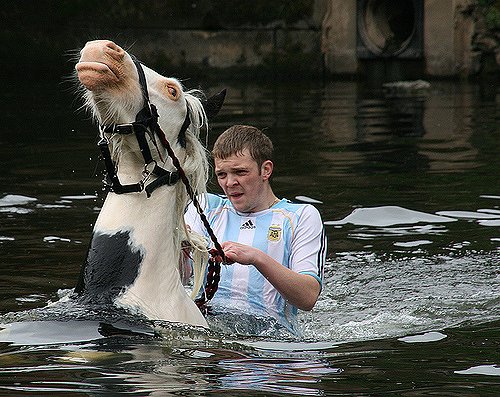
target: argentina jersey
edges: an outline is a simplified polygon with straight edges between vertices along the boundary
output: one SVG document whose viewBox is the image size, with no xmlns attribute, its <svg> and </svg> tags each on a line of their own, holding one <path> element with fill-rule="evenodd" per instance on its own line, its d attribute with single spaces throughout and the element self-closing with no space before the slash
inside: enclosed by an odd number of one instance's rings
<svg viewBox="0 0 500 397">
<path fill-rule="evenodd" d="M 283 199 L 268 209 L 253 213 L 238 213 L 227 198 L 207 193 L 201 202 L 206 216 L 219 242 L 234 241 L 257 248 L 291 270 L 313 276 L 322 286 L 324 261 L 326 253 L 326 241 L 322 222 L 318 211 L 310 204 L 296 204 Z M 221 266 L 221 276 L 218 289 L 210 305 L 217 310 L 234 310 L 257 316 L 272 317 L 288 329 L 295 332 L 297 312 L 297 308 L 287 302 L 254 266 L 235 264 Z M 186 223 L 195 231 L 205 236 L 210 240 L 195 209 L 191 204 L 185 215 Z"/>
</svg>

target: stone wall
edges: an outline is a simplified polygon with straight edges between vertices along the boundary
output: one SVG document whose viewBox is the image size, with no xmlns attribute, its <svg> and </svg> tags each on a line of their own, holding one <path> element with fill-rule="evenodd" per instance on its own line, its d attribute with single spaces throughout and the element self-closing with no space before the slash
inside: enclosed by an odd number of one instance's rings
<svg viewBox="0 0 500 397">
<path fill-rule="evenodd" d="M 3 0 L 0 16 L 3 22 L 0 28 L 0 76 L 38 76 L 70 74 L 78 51 L 89 39 L 108 38 L 127 48 L 150 65 L 166 73 L 182 78 L 199 76 L 204 78 L 221 74 L 228 78 L 300 79 L 349 74 L 356 75 L 366 71 L 357 52 L 358 37 L 357 0 L 258 0 L 239 2 L 228 0 L 152 0 L 144 2 L 124 0 Z M 498 73 L 500 62 L 499 38 L 500 20 L 500 0 L 423 0 L 423 55 L 420 60 L 423 74 L 432 77 L 469 76 L 485 73 Z M 368 65 L 385 67 L 392 58 L 382 57 Z M 401 71 L 409 68 L 407 63 L 398 66 Z M 367 0 L 376 5 L 385 0 Z"/>
<path fill-rule="evenodd" d="M 29 74 L 70 73 L 77 52 L 88 40 L 103 38 L 114 40 L 153 67 L 180 78 L 221 74 L 238 78 L 250 78 L 295 79 L 321 77 L 323 73 L 323 58 L 320 48 L 321 22 L 327 0 L 293 0 L 237 2 L 229 0 L 154 0 L 143 2 L 128 0 L 23 0 L 3 0 L 0 12 L 3 22 L 0 31 L 0 73 L 4 75 Z"/>
<path fill-rule="evenodd" d="M 482 73 L 497 74 L 500 69 L 500 52 L 499 48 L 500 26 L 500 0 L 423 0 L 422 34 L 423 52 L 420 58 L 415 57 L 414 63 L 420 61 L 422 65 L 422 74 L 428 77 L 467 77 Z M 329 0 L 322 25 L 322 49 L 324 56 L 326 69 L 333 74 L 358 74 L 363 71 L 363 64 L 375 65 L 387 67 L 387 65 L 401 63 L 400 69 L 405 69 L 410 62 L 403 56 L 375 56 L 368 61 L 361 59 L 359 52 L 359 24 L 363 17 L 358 17 L 360 4 L 381 8 L 385 6 L 389 7 L 393 4 L 388 0 L 373 1 L 349 0 Z M 381 21 L 372 21 L 373 27 Z M 418 0 L 413 4 L 419 4 Z"/>
<path fill-rule="evenodd" d="M 470 74 L 476 74 L 484 76 L 498 75 L 500 72 L 500 0 L 482 0 L 483 5 L 476 5 L 463 11 L 473 28 L 471 50 Z"/>
</svg>

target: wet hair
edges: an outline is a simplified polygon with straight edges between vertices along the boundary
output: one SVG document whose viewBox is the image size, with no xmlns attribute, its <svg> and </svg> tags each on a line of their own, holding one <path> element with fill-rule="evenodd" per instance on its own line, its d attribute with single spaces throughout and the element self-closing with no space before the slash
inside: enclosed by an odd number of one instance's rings
<svg viewBox="0 0 500 397">
<path fill-rule="evenodd" d="M 229 128 L 218 137 L 213 147 L 212 154 L 214 158 L 225 159 L 233 155 L 240 155 L 246 148 L 252 157 L 260 167 L 265 161 L 273 159 L 273 144 L 269 137 L 256 127 L 245 125 L 234 125 Z"/>
</svg>

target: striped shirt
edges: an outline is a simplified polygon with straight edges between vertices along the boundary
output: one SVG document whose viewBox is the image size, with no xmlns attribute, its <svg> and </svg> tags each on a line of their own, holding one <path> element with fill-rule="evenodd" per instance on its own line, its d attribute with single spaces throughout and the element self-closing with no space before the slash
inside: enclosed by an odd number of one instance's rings
<svg viewBox="0 0 500 397">
<path fill-rule="evenodd" d="M 212 194 L 206 194 L 201 202 L 205 214 L 219 242 L 233 241 L 252 246 L 262 251 L 283 265 L 296 272 L 313 276 L 322 286 L 323 278 L 323 269 L 326 253 L 326 240 L 322 220 L 316 208 L 309 204 L 298 204 L 282 199 L 269 209 L 254 213 L 238 213 L 227 198 Z M 273 317 L 283 326 L 296 333 L 297 308 L 286 301 L 255 267 L 235 263 L 228 266 L 222 266 L 218 290 L 211 302 L 212 310 L 234 310 L 258 316 Z M 194 206 L 190 204 L 185 215 L 186 222 L 195 231 L 209 238 L 207 233 Z"/>
</svg>

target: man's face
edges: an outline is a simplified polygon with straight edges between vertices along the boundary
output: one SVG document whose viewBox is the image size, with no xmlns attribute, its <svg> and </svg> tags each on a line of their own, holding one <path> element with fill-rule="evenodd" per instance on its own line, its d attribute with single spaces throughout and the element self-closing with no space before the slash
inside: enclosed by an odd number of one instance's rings
<svg viewBox="0 0 500 397">
<path fill-rule="evenodd" d="M 246 148 L 242 153 L 235 154 L 225 159 L 214 158 L 215 172 L 219 184 L 237 211 L 245 213 L 260 211 L 269 208 L 269 187 L 268 180 L 272 172 L 272 161 L 265 161 L 260 167 L 251 156 Z"/>
</svg>

